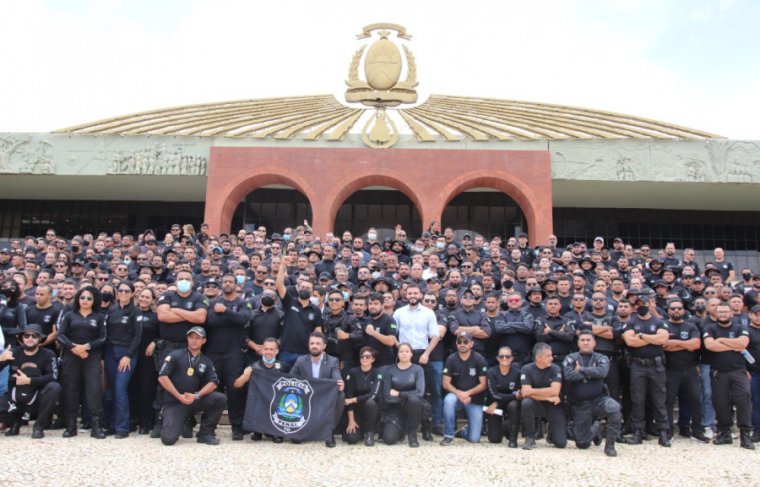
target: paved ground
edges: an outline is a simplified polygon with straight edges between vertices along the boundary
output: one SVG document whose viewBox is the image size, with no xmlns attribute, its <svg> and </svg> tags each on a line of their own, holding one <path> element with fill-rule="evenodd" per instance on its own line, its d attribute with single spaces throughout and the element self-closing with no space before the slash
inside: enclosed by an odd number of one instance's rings
<svg viewBox="0 0 760 487">
<path fill-rule="evenodd" d="M 3 487 L 24 486 L 153 485 L 157 486 L 190 485 L 196 486 L 211 485 L 321 486 L 402 484 L 406 486 L 457 485 L 487 487 L 501 482 L 511 486 L 534 485 L 540 482 L 555 486 L 644 486 L 665 485 L 760 486 L 760 451 L 741 450 L 737 445 L 716 447 L 678 438 L 671 449 L 664 449 L 651 440 L 640 446 L 618 445 L 619 458 L 610 459 L 604 456 L 600 447 L 582 451 L 571 445 L 566 450 L 558 450 L 539 440 L 537 449 L 529 452 L 488 444 L 470 445 L 461 440 L 446 449 L 435 443 L 422 443 L 417 450 L 405 445 L 348 446 L 339 441 L 335 449 L 327 449 L 320 443 L 275 445 L 270 442 L 231 442 L 229 427 L 220 428 L 221 446 L 209 446 L 182 439 L 173 447 L 164 447 L 156 440 L 134 435 L 127 439 L 93 440 L 85 432 L 72 439 L 61 439 L 61 431 L 50 431 L 43 440 L 31 440 L 28 426 L 19 437 L 1 439 L 3 467 L 0 482 Z"/>
</svg>

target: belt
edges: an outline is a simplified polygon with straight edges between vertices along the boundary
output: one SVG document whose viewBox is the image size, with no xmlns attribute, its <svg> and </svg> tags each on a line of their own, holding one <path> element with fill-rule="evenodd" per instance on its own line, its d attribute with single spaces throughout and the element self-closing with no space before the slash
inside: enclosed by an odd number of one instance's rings
<svg viewBox="0 0 760 487">
<path fill-rule="evenodd" d="M 632 362 L 642 366 L 655 366 L 658 364 L 657 363 L 656 359 L 652 358 L 642 358 L 633 357 Z"/>
</svg>

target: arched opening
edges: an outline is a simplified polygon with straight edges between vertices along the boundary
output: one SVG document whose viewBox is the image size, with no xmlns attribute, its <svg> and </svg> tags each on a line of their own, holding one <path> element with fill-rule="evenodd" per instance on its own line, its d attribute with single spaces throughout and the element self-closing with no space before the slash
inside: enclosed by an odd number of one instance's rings
<svg viewBox="0 0 760 487">
<path fill-rule="evenodd" d="M 474 233 L 484 235 L 487 239 L 494 235 L 499 235 L 503 238 L 508 238 L 528 230 L 527 220 L 522 210 L 516 201 L 502 191 L 491 188 L 479 187 L 469 189 L 458 194 L 446 205 L 442 217 L 442 227 L 452 227 L 460 237 L 465 233 Z"/>
<path fill-rule="evenodd" d="M 296 226 L 302 224 L 305 219 L 312 223 L 312 209 L 308 199 L 304 194 L 292 187 L 280 184 L 271 184 L 256 189 L 247 194 L 244 200 L 240 202 L 232 218 L 232 231 L 243 229 L 250 231 L 259 226 L 265 226 L 270 233 L 281 233 L 284 228 Z"/>
<path fill-rule="evenodd" d="M 395 226 L 399 224 L 409 233 L 408 238 L 414 238 L 421 225 L 421 218 L 418 210 L 410 198 L 400 191 L 386 186 L 370 186 L 354 192 L 346 198 L 338 209 L 333 228 L 338 235 L 347 229 L 355 235 L 363 235 L 370 226 L 378 229 L 379 239 L 392 238 Z"/>
</svg>

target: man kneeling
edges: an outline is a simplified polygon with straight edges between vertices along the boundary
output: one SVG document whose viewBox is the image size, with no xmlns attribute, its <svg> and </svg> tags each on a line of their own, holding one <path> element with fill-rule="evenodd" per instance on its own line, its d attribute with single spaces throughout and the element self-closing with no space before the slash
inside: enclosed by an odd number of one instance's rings
<svg viewBox="0 0 760 487">
<path fill-rule="evenodd" d="M 188 349 L 172 351 L 165 359 L 159 372 L 158 381 L 168 395 L 164 404 L 161 432 L 161 439 L 164 445 L 173 445 L 178 440 L 187 416 L 198 412 L 202 412 L 200 429 L 197 436 L 197 442 L 212 445 L 219 445 L 219 440 L 215 435 L 215 430 L 226 405 L 226 395 L 216 391 L 218 380 L 213 364 L 209 358 L 201 354 L 201 348 L 206 340 L 206 332 L 201 326 L 194 326 L 187 333 Z"/>
</svg>

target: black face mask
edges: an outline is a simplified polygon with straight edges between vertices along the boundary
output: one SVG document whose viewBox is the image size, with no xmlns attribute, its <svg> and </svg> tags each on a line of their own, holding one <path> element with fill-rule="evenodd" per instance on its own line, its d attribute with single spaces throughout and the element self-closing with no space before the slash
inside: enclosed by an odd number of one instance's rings
<svg viewBox="0 0 760 487">
<path fill-rule="evenodd" d="M 447 307 L 452 309 L 456 307 L 456 301 L 447 301 L 446 304 Z"/>
<path fill-rule="evenodd" d="M 459 288 L 461 284 L 459 283 L 450 282 L 449 285 L 450 288 L 455 289 Z"/>
<path fill-rule="evenodd" d="M 742 276 L 745 281 L 750 281 L 752 278 L 752 274 L 750 273 L 743 273 Z"/>
<path fill-rule="evenodd" d="M 500 309 L 503 311 L 505 311 L 509 309 L 508 302 L 504 302 L 504 301 L 499 303 Z"/>
<path fill-rule="evenodd" d="M 440 278 L 442 278 L 444 277 L 446 273 L 445 269 L 437 269 L 436 271 L 436 275 Z"/>
<path fill-rule="evenodd" d="M 106 302 L 110 302 L 114 299 L 114 295 L 113 293 L 105 292 L 103 293 L 101 293 L 101 297 L 102 301 Z"/>
<path fill-rule="evenodd" d="M 695 312 L 700 313 L 705 312 L 706 310 L 706 305 L 702 304 L 696 304 L 694 310 L 695 308 Z"/>
<path fill-rule="evenodd" d="M 303 289 L 298 291 L 298 298 L 301 300 L 306 300 L 310 298 L 311 294 L 311 292 Z"/>
<path fill-rule="evenodd" d="M 261 304 L 265 306 L 273 306 L 275 302 L 275 298 L 269 295 L 266 295 L 261 298 Z"/>
<path fill-rule="evenodd" d="M 649 307 L 647 306 L 641 306 L 637 307 L 637 314 L 642 317 L 647 315 L 649 312 Z"/>
</svg>

